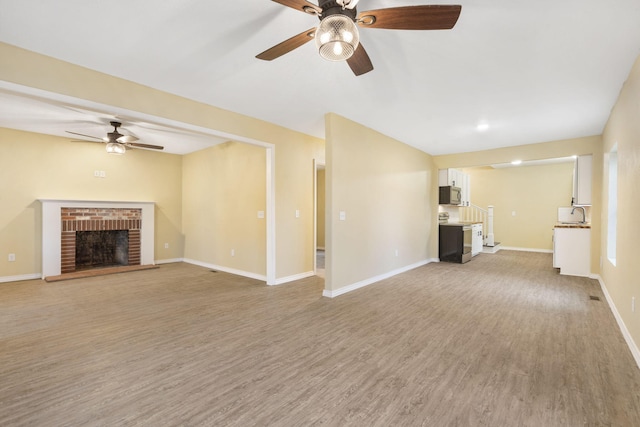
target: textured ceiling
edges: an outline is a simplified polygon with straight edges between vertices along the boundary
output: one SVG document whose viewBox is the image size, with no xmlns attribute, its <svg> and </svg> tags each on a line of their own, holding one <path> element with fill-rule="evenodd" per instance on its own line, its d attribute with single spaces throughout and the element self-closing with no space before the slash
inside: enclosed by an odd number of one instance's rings
<svg viewBox="0 0 640 427">
<path fill-rule="evenodd" d="M 257 60 L 254 55 L 317 24 L 318 19 L 268 0 L 164 0 L 116 0 L 101 3 L 82 0 L 39 1 L 31 0 L 0 0 L 0 41 L 192 99 L 271 122 L 318 137 L 324 137 L 324 113 L 335 112 L 431 154 L 456 153 L 600 134 L 622 85 L 640 51 L 640 0 L 605 2 L 592 0 L 536 1 L 481 0 L 446 3 L 462 5 L 462 13 L 453 31 L 406 31 L 361 29 L 360 38 L 376 69 L 356 78 L 345 63 L 331 63 L 320 58 L 311 42 L 272 62 Z M 48 116 L 32 105 L 29 119 L 21 118 L 19 108 L 0 107 L 2 126 L 13 127 L 7 122 L 40 123 L 38 132 L 55 127 L 54 134 L 68 123 L 89 122 L 78 132 L 101 133 L 106 111 L 88 111 L 80 118 L 71 111 Z M 414 0 L 360 0 L 358 11 L 405 5 L 433 4 Z M 158 122 L 145 142 L 158 143 L 159 132 L 172 129 Z M 13 95 L 4 93 L 0 102 L 11 104 Z M 484 132 L 476 129 L 481 122 L 489 126 Z M 58 128 L 46 120 L 62 123 Z M 90 132 L 94 120 L 98 126 Z M 11 109 L 11 121 L 6 114 Z"/>
</svg>

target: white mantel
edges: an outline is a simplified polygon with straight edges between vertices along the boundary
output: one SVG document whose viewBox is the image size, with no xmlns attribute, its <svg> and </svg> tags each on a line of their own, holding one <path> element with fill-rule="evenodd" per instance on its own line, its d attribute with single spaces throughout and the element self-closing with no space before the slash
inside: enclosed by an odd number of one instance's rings
<svg viewBox="0 0 640 427">
<path fill-rule="evenodd" d="M 142 213 L 141 244 L 141 265 L 154 265 L 154 236 L 155 202 L 127 201 L 98 201 L 76 200 L 46 199 L 38 199 L 42 204 L 42 218 L 43 222 L 42 235 L 42 278 L 61 275 L 61 208 L 65 207 L 76 208 L 120 208 L 141 209 Z"/>
</svg>

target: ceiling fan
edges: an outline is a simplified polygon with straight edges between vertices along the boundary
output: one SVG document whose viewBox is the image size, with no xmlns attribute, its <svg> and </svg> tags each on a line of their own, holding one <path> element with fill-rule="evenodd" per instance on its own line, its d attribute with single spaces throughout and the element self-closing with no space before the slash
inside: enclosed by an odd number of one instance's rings
<svg viewBox="0 0 640 427">
<path fill-rule="evenodd" d="M 160 150 L 164 150 L 163 146 L 139 143 L 134 142 L 140 140 L 136 137 L 131 135 L 124 135 L 119 132 L 118 129 L 122 124 L 116 121 L 111 121 L 110 123 L 114 128 L 113 132 L 108 132 L 106 136 L 102 138 L 94 136 L 68 131 L 65 132 L 72 134 L 98 140 L 100 141 L 90 141 L 80 140 L 71 142 L 93 142 L 106 143 L 106 152 L 114 154 L 124 154 L 127 149 L 136 148 L 142 148 Z"/>
<path fill-rule="evenodd" d="M 396 7 L 374 10 L 358 13 L 355 7 L 359 0 L 318 0 L 318 5 L 302 0 L 271 0 L 286 6 L 316 16 L 320 19 L 320 24 L 288 39 L 257 55 L 256 58 L 271 61 L 297 48 L 314 38 L 320 54 L 323 58 L 333 61 L 346 60 L 354 74 L 358 76 L 373 70 L 373 66 L 369 57 L 359 40 L 358 27 L 365 28 L 416 30 L 428 30 L 451 29 L 457 22 L 461 9 L 461 5 L 429 5 Z"/>
</svg>

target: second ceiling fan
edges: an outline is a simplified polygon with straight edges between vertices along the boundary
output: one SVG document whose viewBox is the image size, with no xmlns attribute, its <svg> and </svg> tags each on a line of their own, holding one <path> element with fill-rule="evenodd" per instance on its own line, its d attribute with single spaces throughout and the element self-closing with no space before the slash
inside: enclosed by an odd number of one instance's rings
<svg viewBox="0 0 640 427">
<path fill-rule="evenodd" d="M 454 28 L 461 11 L 461 5 L 430 5 L 397 7 L 374 10 L 358 13 L 355 7 L 359 0 L 318 0 L 318 5 L 302 0 L 271 0 L 281 4 L 318 17 L 320 21 L 319 26 L 311 28 L 282 42 L 259 54 L 255 58 L 271 61 L 297 48 L 314 39 L 320 54 L 323 58 L 333 61 L 346 60 L 356 77 L 374 69 L 369 57 L 359 40 L 358 27 L 367 28 L 414 30 L 437 30 Z"/>
</svg>

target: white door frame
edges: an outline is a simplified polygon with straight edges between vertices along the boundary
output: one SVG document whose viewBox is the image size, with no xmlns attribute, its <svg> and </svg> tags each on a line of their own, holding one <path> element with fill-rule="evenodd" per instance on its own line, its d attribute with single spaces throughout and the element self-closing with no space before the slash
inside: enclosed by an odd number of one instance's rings
<svg viewBox="0 0 640 427">
<path fill-rule="evenodd" d="M 313 159 L 313 169 L 314 173 L 313 182 L 313 252 L 313 269 L 314 273 L 317 273 L 317 258 L 316 254 L 317 250 L 317 217 L 318 213 L 317 208 L 318 208 L 317 197 L 318 197 L 317 190 L 317 180 L 318 170 L 325 168 L 325 163 L 320 163 L 317 159 Z"/>
</svg>

